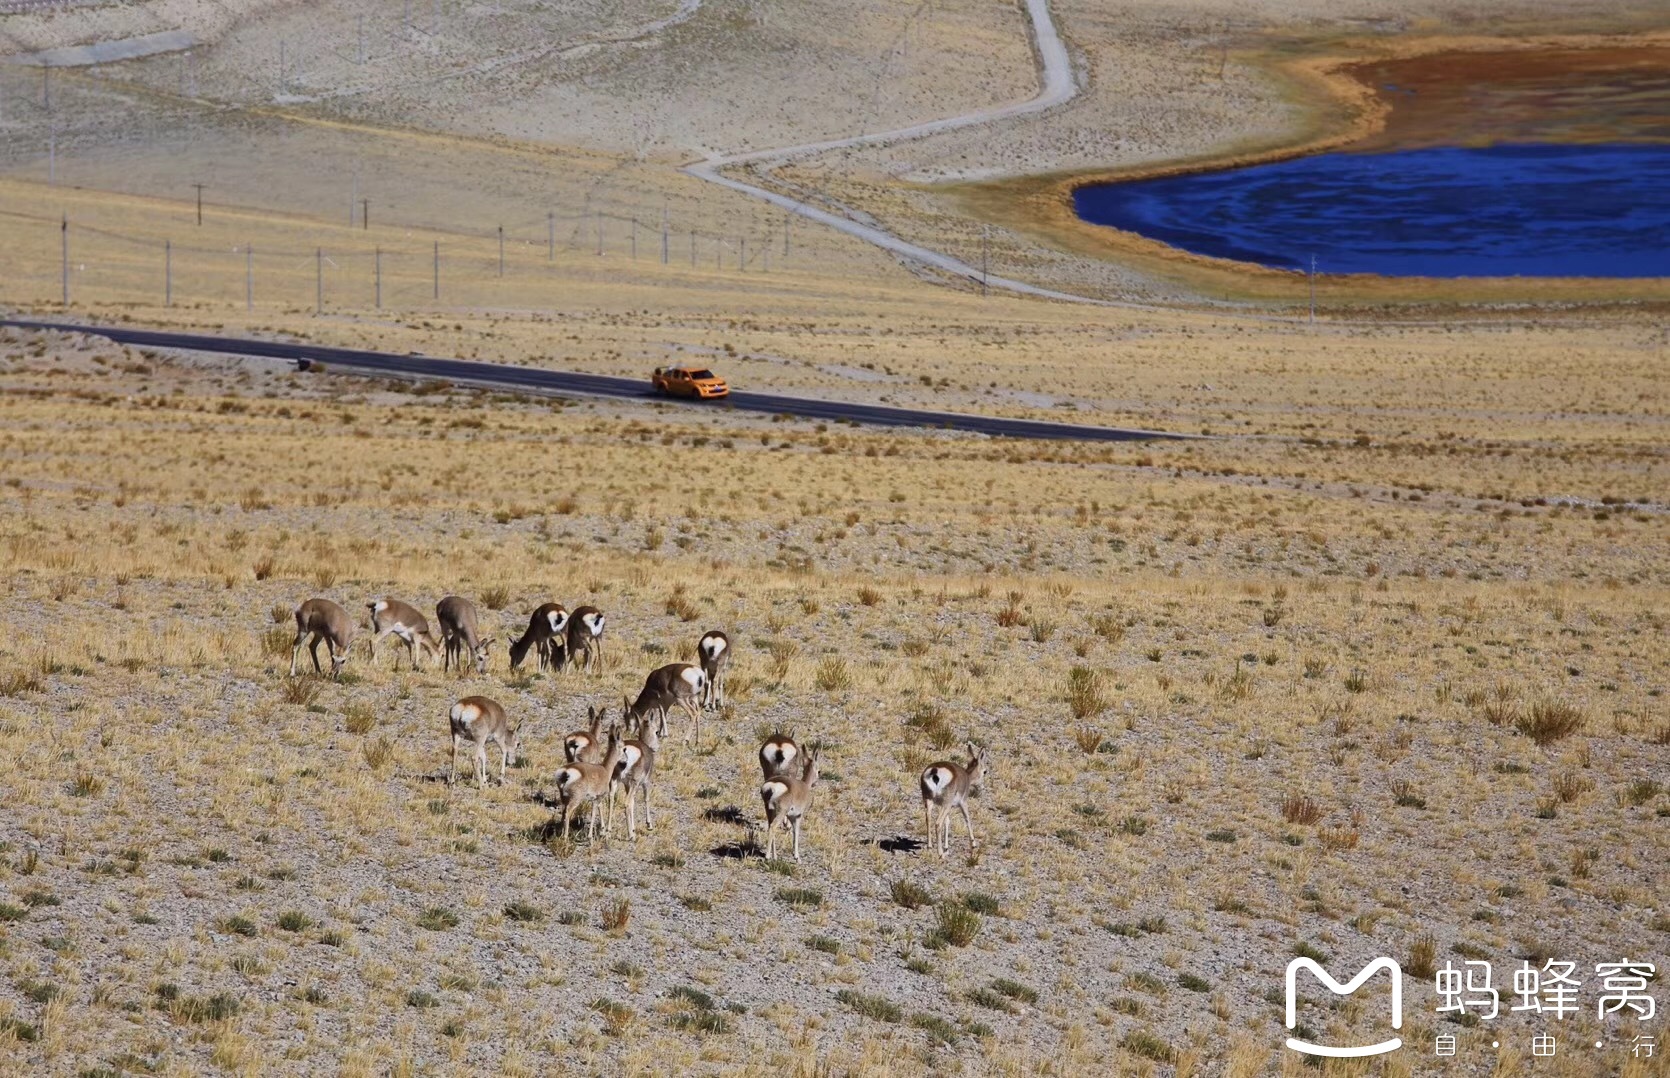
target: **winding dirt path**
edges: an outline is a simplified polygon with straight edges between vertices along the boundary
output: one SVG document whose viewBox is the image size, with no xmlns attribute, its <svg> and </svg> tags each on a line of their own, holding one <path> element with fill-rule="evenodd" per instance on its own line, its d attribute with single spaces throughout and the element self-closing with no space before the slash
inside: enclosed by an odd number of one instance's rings
<svg viewBox="0 0 1670 1078">
<path fill-rule="evenodd" d="M 763 164 L 778 165 L 797 158 L 845 148 L 898 142 L 1040 112 L 1072 100 L 1079 92 L 1066 48 L 1055 26 L 1047 0 L 1024 0 L 1041 74 L 1039 93 L 1026 100 L 891 130 L 793 146 L 714 157 L 685 167 L 685 173 L 748 195 L 856 237 L 915 262 L 953 275 L 981 281 L 981 269 L 950 255 L 915 244 L 879 227 L 868 225 L 845 215 L 808 206 L 802 200 L 723 174 L 730 166 Z M 1105 302 L 990 274 L 983 279 L 991 287 L 1032 296 L 1083 303 Z"/>
</svg>

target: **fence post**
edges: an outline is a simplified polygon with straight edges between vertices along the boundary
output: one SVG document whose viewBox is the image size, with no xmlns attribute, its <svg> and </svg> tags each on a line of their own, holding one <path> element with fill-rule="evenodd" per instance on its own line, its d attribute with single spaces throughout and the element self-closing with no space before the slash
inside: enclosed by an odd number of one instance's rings
<svg viewBox="0 0 1670 1078">
<path fill-rule="evenodd" d="M 744 237 L 739 237 L 739 258 L 738 262 L 739 268 L 739 272 L 746 272 L 746 241 Z"/>
<path fill-rule="evenodd" d="M 253 307 L 253 247 L 246 245 L 246 311 L 252 311 Z"/>
<path fill-rule="evenodd" d="M 322 315 L 322 298 L 323 294 L 322 277 L 322 248 L 316 248 L 316 315 Z"/>
<path fill-rule="evenodd" d="M 171 240 L 165 239 L 165 307 L 171 307 L 172 286 L 171 269 Z"/>
<path fill-rule="evenodd" d="M 62 217 L 61 224 L 61 301 L 63 306 L 67 308 L 69 304 L 69 274 L 67 214 Z"/>
<path fill-rule="evenodd" d="M 504 232 L 503 227 L 501 224 L 498 228 L 498 276 L 502 278 L 504 275 Z"/>
<path fill-rule="evenodd" d="M 439 247 L 438 240 L 434 241 L 433 266 L 433 299 L 439 301 Z"/>
<path fill-rule="evenodd" d="M 374 305 L 376 309 L 381 309 L 381 253 L 380 246 L 375 249 L 374 258 L 374 276 L 375 280 L 374 299 Z"/>
</svg>

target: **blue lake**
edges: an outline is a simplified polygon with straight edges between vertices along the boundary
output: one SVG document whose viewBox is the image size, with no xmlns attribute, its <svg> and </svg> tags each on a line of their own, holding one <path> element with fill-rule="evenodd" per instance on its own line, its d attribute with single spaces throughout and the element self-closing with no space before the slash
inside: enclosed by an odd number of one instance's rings
<svg viewBox="0 0 1670 1078">
<path fill-rule="evenodd" d="M 1367 154 L 1331 153 L 1223 171 L 1081 187 L 1075 193 L 1075 211 L 1086 221 L 1130 231 L 1193 253 L 1287 269 L 1307 269 L 1314 254 L 1319 272 L 1456 278 L 1485 276 L 1670 277 L 1670 144 L 1501 145 L 1483 148 L 1435 147 Z"/>
</svg>

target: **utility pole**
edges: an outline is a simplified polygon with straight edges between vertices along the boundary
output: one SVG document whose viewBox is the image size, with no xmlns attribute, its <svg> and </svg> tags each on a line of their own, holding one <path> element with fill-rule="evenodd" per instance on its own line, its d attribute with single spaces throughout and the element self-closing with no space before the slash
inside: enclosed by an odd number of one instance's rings
<svg viewBox="0 0 1670 1078">
<path fill-rule="evenodd" d="M 554 213 L 549 211 L 547 212 L 548 251 L 548 261 L 554 260 Z"/>
<path fill-rule="evenodd" d="M 504 232 L 503 227 L 501 224 L 498 228 L 498 276 L 502 278 L 504 275 Z"/>
<path fill-rule="evenodd" d="M 196 223 L 200 228 L 202 224 L 202 193 L 206 184 L 200 182 L 192 184 L 196 192 Z"/>
<path fill-rule="evenodd" d="M 434 241 L 432 278 L 433 282 L 433 299 L 439 301 L 439 269 L 440 265 L 438 240 Z"/>
<path fill-rule="evenodd" d="M 739 258 L 738 260 L 739 272 L 746 272 L 746 242 L 745 237 L 739 237 Z"/>
<path fill-rule="evenodd" d="M 246 246 L 246 311 L 252 311 L 253 307 L 253 250 L 252 246 Z"/>
<path fill-rule="evenodd" d="M 322 297 L 323 293 L 322 278 L 322 248 L 316 248 L 316 315 L 322 315 Z"/>
<path fill-rule="evenodd" d="M 375 249 L 374 258 L 374 308 L 381 309 L 381 252 L 380 246 Z"/>
<path fill-rule="evenodd" d="M 171 259 L 171 240 L 165 240 L 165 307 L 171 307 L 172 288 Z"/>
<path fill-rule="evenodd" d="M 362 218 L 362 230 L 368 230 L 369 226 L 369 198 L 361 199 L 362 211 L 361 220 Z"/>
<path fill-rule="evenodd" d="M 981 274 L 982 296 L 989 296 L 989 225 L 982 225 L 982 251 Z"/>
<path fill-rule="evenodd" d="M 1316 258 L 1313 252 L 1310 259 L 1309 276 L 1309 291 L 1310 307 L 1309 320 L 1311 324 L 1315 324 L 1316 316 L 1315 287 Z"/>
<path fill-rule="evenodd" d="M 68 234 L 67 215 L 64 215 L 61 221 L 61 303 L 66 309 L 69 305 L 69 283 Z"/>
</svg>

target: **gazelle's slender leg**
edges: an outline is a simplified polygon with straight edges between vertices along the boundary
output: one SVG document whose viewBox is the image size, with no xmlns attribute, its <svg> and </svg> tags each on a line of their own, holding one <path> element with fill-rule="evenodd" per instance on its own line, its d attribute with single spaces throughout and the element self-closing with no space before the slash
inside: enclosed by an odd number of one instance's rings
<svg viewBox="0 0 1670 1078">
<path fill-rule="evenodd" d="M 448 781 L 449 786 L 455 784 L 457 780 L 457 765 L 461 739 L 456 733 L 452 738 L 452 755 L 451 772 Z"/>
<path fill-rule="evenodd" d="M 317 649 L 322 640 L 320 636 L 315 634 L 310 643 L 310 653 L 317 674 L 322 675 L 322 670 L 317 655 Z"/>
<path fill-rule="evenodd" d="M 506 770 L 508 763 L 508 757 L 509 751 L 508 746 L 500 742 L 501 754 L 501 763 L 500 784 L 502 787 L 505 783 Z"/>
<path fill-rule="evenodd" d="M 924 797 L 923 802 L 925 825 L 925 840 L 927 845 L 930 849 L 936 845 L 933 823 L 932 802 Z"/>
<path fill-rule="evenodd" d="M 965 828 L 968 834 L 970 845 L 970 853 L 973 854 L 978 844 L 973 831 L 969 810 L 966 801 L 960 804 L 961 812 L 965 822 Z"/>
<path fill-rule="evenodd" d="M 801 817 L 796 816 L 791 821 L 793 836 L 793 852 L 794 860 L 798 862 L 800 859 L 800 843 Z"/>
<path fill-rule="evenodd" d="M 475 772 L 478 789 L 485 789 L 487 769 L 487 757 L 485 743 L 477 743 L 475 750 Z"/>
<path fill-rule="evenodd" d="M 629 839 L 635 840 L 636 836 L 635 815 L 636 795 L 634 790 L 628 790 L 626 794 L 626 813 L 628 820 L 628 835 Z"/>
<path fill-rule="evenodd" d="M 647 778 L 642 782 L 644 806 L 646 819 L 646 832 L 653 832 L 653 825 L 650 807 L 650 800 L 651 780 Z"/>
</svg>

